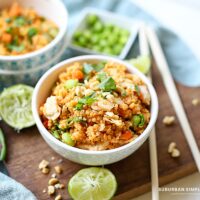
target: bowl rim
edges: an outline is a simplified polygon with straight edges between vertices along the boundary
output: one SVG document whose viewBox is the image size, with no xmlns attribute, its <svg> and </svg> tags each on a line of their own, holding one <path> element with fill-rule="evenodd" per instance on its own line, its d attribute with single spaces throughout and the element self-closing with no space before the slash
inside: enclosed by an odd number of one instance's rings
<svg viewBox="0 0 200 200">
<path fill-rule="evenodd" d="M 40 79 L 37 84 L 34 90 L 32 100 L 32 110 L 35 121 L 41 135 L 44 136 L 53 143 L 55 143 L 59 146 L 63 148 L 67 151 L 70 151 L 75 152 L 80 154 L 95 155 L 104 155 L 113 153 L 121 151 L 128 149 L 141 141 L 147 137 L 150 133 L 156 121 L 158 114 L 158 100 L 157 95 L 153 86 L 144 74 L 143 74 L 137 69 L 127 62 L 123 61 L 119 59 L 108 56 L 98 55 L 85 55 L 83 56 L 79 56 L 68 59 L 61 62 L 57 64 L 46 72 Z M 66 67 L 66 64 L 69 64 L 75 62 L 84 61 L 82 60 L 86 60 L 88 61 L 93 60 L 97 60 L 101 61 L 104 60 L 117 62 L 126 66 L 128 70 L 129 71 L 139 76 L 144 82 L 147 86 L 150 93 L 151 99 L 151 116 L 149 124 L 141 135 L 131 142 L 122 146 L 112 149 L 108 150 L 96 151 L 92 150 L 78 149 L 80 148 L 70 146 L 64 143 L 57 139 L 52 135 L 49 132 L 44 126 L 41 121 L 39 114 L 39 112 L 37 106 L 37 96 L 38 92 L 40 89 L 40 87 L 43 83 L 48 77 L 49 75 L 53 74 L 53 72 L 61 68 Z"/>
<path fill-rule="evenodd" d="M 62 13 L 63 12 L 65 16 L 65 21 L 67 22 L 62 24 L 63 28 L 64 29 L 59 30 L 59 32 L 57 36 L 48 44 L 40 49 L 34 51 L 29 53 L 21 54 L 23 55 L 9 56 L 10 55 L 6 56 L 0 55 L 0 61 L 9 61 L 7 62 L 13 61 L 17 61 L 33 57 L 38 56 L 40 55 L 38 54 L 42 54 L 50 49 L 55 46 L 58 42 L 62 40 L 62 39 L 65 35 L 67 31 L 68 21 L 69 17 L 68 16 L 68 11 L 62 0 L 53 0 L 56 4 L 60 4 L 60 5 L 63 9 Z"/>
</svg>

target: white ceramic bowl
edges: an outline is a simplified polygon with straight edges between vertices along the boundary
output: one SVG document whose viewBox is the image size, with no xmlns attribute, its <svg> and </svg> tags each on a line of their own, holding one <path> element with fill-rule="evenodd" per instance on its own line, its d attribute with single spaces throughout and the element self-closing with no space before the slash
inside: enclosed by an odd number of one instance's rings
<svg viewBox="0 0 200 200">
<path fill-rule="evenodd" d="M 32 109 L 34 118 L 39 131 L 44 139 L 49 145 L 53 149 L 59 154 L 64 157 L 72 161 L 83 164 L 88 165 L 103 165 L 113 163 L 121 160 L 128 156 L 138 149 L 145 141 L 148 137 L 156 121 L 158 112 L 158 102 L 156 93 L 152 85 L 144 75 L 131 65 L 126 62 L 120 60 L 112 57 L 95 55 L 90 55 L 88 56 L 81 56 L 72 58 L 64 61 L 56 65 L 45 73 L 41 78 L 37 84 L 34 91 L 32 102 Z M 146 84 L 149 90 L 151 98 L 151 118 L 149 123 L 147 127 L 143 133 L 137 138 L 133 141 L 128 144 L 115 149 L 110 150 L 98 151 L 94 151 L 84 150 L 69 146 L 60 141 L 53 137 L 43 125 L 40 118 L 38 110 L 41 105 L 45 102 L 51 91 L 51 90 L 58 78 L 58 76 L 61 72 L 65 71 L 66 67 L 70 65 L 75 62 L 80 62 L 80 63 L 96 61 L 96 62 L 109 61 L 111 60 L 120 63 L 126 66 L 129 72 L 133 73 L 139 76 Z"/>
<path fill-rule="evenodd" d="M 42 75 L 49 69 L 56 64 L 61 61 L 61 59 L 65 49 L 66 49 L 66 43 L 64 43 L 61 49 L 53 57 L 43 64 L 34 68 L 23 70 L 4 70 L 0 69 L 0 92 L 5 88 L 10 86 L 16 84 L 22 83 L 34 86 Z"/>
<path fill-rule="evenodd" d="M 68 13 L 65 7 L 65 6 L 61 0 L 18 0 L 17 2 L 21 5 L 25 7 L 31 7 L 35 9 L 39 15 L 43 16 L 53 21 L 57 24 L 59 28 L 59 32 L 55 39 L 49 43 L 49 44 L 42 48 L 33 52 L 22 55 L 12 56 L 1 56 L 0 54 L 0 69 L 13 70 L 26 70 L 34 68 L 41 65 L 45 63 L 58 53 L 62 47 L 66 36 L 68 21 Z M 7 7 L 15 0 L 3 0 L 5 1 L 0 1 L 0 9 Z"/>
</svg>

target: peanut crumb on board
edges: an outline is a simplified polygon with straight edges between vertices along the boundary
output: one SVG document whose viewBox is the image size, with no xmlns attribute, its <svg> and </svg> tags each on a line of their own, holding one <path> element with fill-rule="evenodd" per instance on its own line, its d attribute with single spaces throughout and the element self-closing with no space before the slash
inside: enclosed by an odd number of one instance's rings
<svg viewBox="0 0 200 200">
<path fill-rule="evenodd" d="M 175 158 L 180 157 L 181 154 L 180 153 L 179 148 L 178 150 L 177 146 L 175 142 L 171 142 L 168 147 L 168 153 L 170 154 L 172 158 Z"/>
<path fill-rule="evenodd" d="M 176 147 L 176 143 L 175 142 L 171 142 L 168 147 L 168 153 L 172 153 L 173 149 Z"/>
<path fill-rule="evenodd" d="M 61 174 L 63 171 L 62 167 L 59 165 L 55 165 L 54 168 L 56 173 L 52 173 L 50 179 L 49 178 L 47 189 L 43 189 L 42 192 L 44 193 L 48 193 L 48 195 L 54 195 L 58 189 L 64 189 L 65 187 L 65 185 L 59 182 L 61 181 L 57 178 L 57 174 Z M 50 171 L 50 163 L 46 160 L 42 160 L 39 164 L 39 168 L 43 174 L 48 174 Z M 55 198 L 55 200 L 61 200 L 62 198 L 62 197 L 59 193 Z M 51 160 L 53 160 L 56 158 L 52 157 L 51 156 Z M 59 162 L 60 163 L 64 160 L 60 159 Z"/>
<path fill-rule="evenodd" d="M 55 158 L 53 155 L 51 158 L 52 161 L 56 159 Z"/>
<path fill-rule="evenodd" d="M 60 183 L 56 183 L 58 184 L 55 184 L 55 188 L 58 189 L 64 189 L 65 188 L 64 184 Z"/>
<path fill-rule="evenodd" d="M 192 100 L 192 104 L 195 106 L 196 106 L 200 104 L 200 100 L 197 98 L 195 98 Z"/>
<path fill-rule="evenodd" d="M 48 193 L 49 195 L 53 195 L 55 193 L 55 189 L 54 186 L 50 185 L 49 187 L 48 185 Z"/>
<path fill-rule="evenodd" d="M 65 187 L 65 185 L 61 183 L 60 185 L 60 189 L 64 189 Z"/>
<path fill-rule="evenodd" d="M 63 171 L 61 167 L 61 166 L 58 165 L 54 167 L 55 170 L 57 174 L 61 174 Z"/>
<path fill-rule="evenodd" d="M 163 119 L 163 123 L 168 126 L 174 124 L 175 120 L 175 117 L 173 116 L 165 116 Z"/>
<path fill-rule="evenodd" d="M 39 164 L 39 169 L 42 170 L 43 168 L 47 168 L 49 166 L 49 162 L 46 160 L 42 160 Z"/>
<path fill-rule="evenodd" d="M 174 159 L 175 158 L 180 156 L 180 151 L 176 148 L 175 147 L 172 151 L 171 155 Z"/>
<path fill-rule="evenodd" d="M 55 200 L 61 200 L 62 198 L 62 196 L 60 194 L 56 196 Z"/>
<path fill-rule="evenodd" d="M 41 170 L 43 174 L 48 174 L 50 170 L 48 169 L 50 168 L 44 167 L 46 168 L 42 168 L 42 170 Z"/>
<path fill-rule="evenodd" d="M 54 185 L 58 183 L 60 181 L 56 178 L 51 178 L 48 182 L 49 185 Z"/>
</svg>

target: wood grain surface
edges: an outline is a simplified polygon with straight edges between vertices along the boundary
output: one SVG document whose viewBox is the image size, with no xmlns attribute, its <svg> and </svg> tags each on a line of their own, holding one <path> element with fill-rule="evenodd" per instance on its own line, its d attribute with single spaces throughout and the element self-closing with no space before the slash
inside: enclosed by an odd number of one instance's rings
<svg viewBox="0 0 200 200">
<path fill-rule="evenodd" d="M 50 199 L 54 199 L 55 196 L 50 198 L 47 194 L 42 192 L 44 188 L 47 188 L 47 184 L 50 176 L 54 172 L 53 168 L 61 158 L 61 157 L 52 150 L 45 142 L 40 135 L 36 127 L 26 129 L 18 133 L 1 121 L 0 126 L 5 131 L 8 148 L 8 155 L 6 163 L 11 176 L 31 190 L 40 200 Z M 174 111 L 171 104 L 159 74 L 155 67 L 153 67 L 153 80 L 159 99 L 159 116 L 156 125 L 158 157 L 159 173 L 159 180 L 160 186 L 197 171 L 190 151 L 178 121 L 177 120 L 173 126 L 167 127 L 162 123 L 163 117 L 167 115 L 175 115 Z M 146 141 L 142 147 L 137 150 L 134 154 L 119 162 L 105 167 L 109 168 L 115 174 L 118 182 L 118 188 L 115 200 L 127 200 L 144 193 L 150 190 L 150 173 L 149 150 L 148 141 Z M 187 113 L 190 123 L 195 135 L 198 145 L 200 145 L 200 123 L 198 119 L 200 118 L 200 106 L 193 106 L 191 102 L 194 97 L 200 98 L 200 88 L 190 88 L 177 84 L 177 87 Z M 58 177 L 63 183 L 67 184 L 69 178 L 81 168 L 86 167 L 63 159 L 62 166 L 64 170 L 63 174 Z M 181 157 L 174 159 L 167 153 L 168 144 L 173 141 L 176 142 L 181 152 Z M 38 164 L 43 159 L 50 160 L 51 171 L 49 175 L 42 174 L 38 169 Z M 62 195 L 64 200 L 70 199 L 66 189 L 58 191 Z M 55 161 L 50 159 L 55 156 Z"/>
</svg>

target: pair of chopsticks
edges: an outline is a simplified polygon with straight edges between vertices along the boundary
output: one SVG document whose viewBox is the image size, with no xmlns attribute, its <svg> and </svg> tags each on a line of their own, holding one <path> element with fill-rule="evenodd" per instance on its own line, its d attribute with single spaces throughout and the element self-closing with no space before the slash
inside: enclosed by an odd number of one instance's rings
<svg viewBox="0 0 200 200">
<path fill-rule="evenodd" d="M 156 135 L 155 131 L 155 127 L 154 127 L 151 132 L 149 138 L 150 159 L 151 173 L 152 191 L 152 200 L 159 200 L 159 194 L 158 189 L 159 185 L 158 178 L 158 169 L 157 154 Z M 143 25 L 142 24 L 139 30 L 139 44 L 140 54 L 146 56 L 150 56 L 150 52 L 148 43 L 145 31 L 145 26 Z M 147 76 L 152 83 L 151 72 L 151 71 L 150 70 Z"/>
<path fill-rule="evenodd" d="M 182 103 L 177 90 L 173 79 L 171 74 L 165 57 L 159 41 L 157 36 L 154 30 L 150 27 L 142 25 L 139 32 L 140 50 L 142 55 L 150 55 L 149 51 L 148 44 L 149 43 L 151 50 L 156 62 L 157 66 L 162 78 L 165 87 L 177 116 L 188 144 L 192 153 L 195 162 L 198 170 L 200 173 L 200 153 L 196 142 L 191 128 L 186 114 Z M 152 200 L 159 200 L 158 187 L 158 175 L 157 154 L 156 145 L 155 128 L 150 135 L 149 139 L 150 147 L 151 168 L 152 186 Z"/>
</svg>

